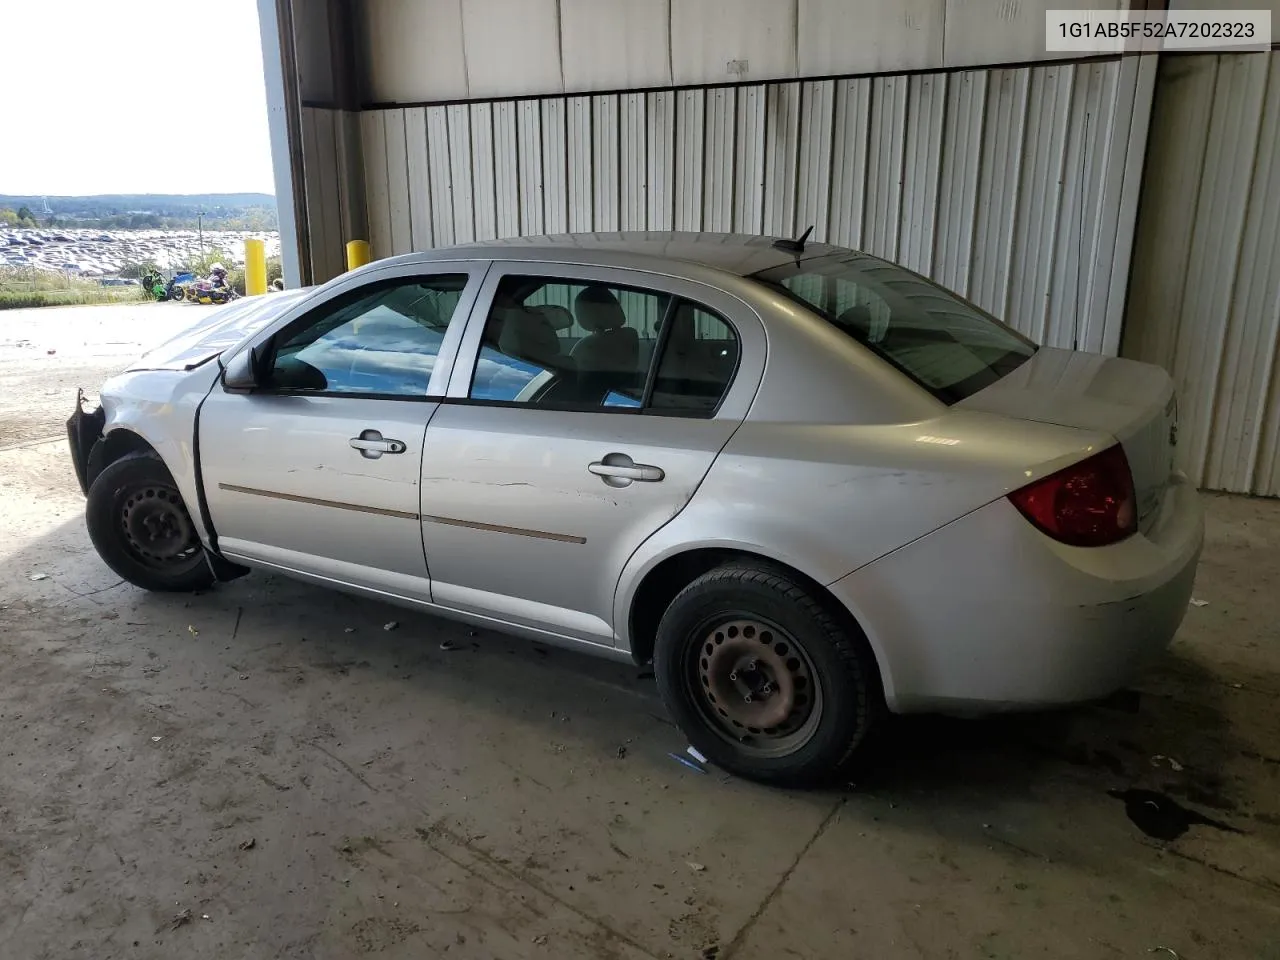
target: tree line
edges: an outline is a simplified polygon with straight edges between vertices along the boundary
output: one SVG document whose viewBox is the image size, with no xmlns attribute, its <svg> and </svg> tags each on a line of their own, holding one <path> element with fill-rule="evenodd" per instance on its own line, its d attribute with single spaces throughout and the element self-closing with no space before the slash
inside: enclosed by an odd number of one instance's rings
<svg viewBox="0 0 1280 960">
<path fill-rule="evenodd" d="M 0 208 L 0 225 L 12 227 L 46 228 L 129 229 L 196 229 L 201 225 L 208 230 L 247 231 L 273 231 L 278 229 L 278 218 L 275 209 L 262 207 L 206 215 L 202 218 L 192 215 L 167 215 L 145 212 L 120 213 L 90 218 L 54 214 L 39 218 L 27 205 L 16 209 Z"/>
<path fill-rule="evenodd" d="M 0 224 L 7 226 L 26 227 L 34 227 L 39 226 L 39 222 L 29 207 L 23 206 L 17 210 L 0 208 Z"/>
</svg>

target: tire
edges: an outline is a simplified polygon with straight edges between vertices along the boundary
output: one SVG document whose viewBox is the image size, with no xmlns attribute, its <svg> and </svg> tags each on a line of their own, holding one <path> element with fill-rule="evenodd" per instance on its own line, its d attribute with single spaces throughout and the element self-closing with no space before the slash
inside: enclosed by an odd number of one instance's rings
<svg viewBox="0 0 1280 960">
<path fill-rule="evenodd" d="M 856 624 L 786 570 L 761 563 L 732 563 L 713 569 L 694 580 L 676 596 L 661 619 L 655 644 L 654 669 L 661 696 L 689 741 L 712 762 L 734 774 L 773 785 L 808 786 L 828 781 L 868 748 L 886 713 L 875 657 Z"/>
<path fill-rule="evenodd" d="M 123 579 L 144 589 L 165 592 L 187 592 L 210 587 L 215 577 L 170 472 L 156 455 L 136 452 L 106 466 L 92 482 L 87 496 L 86 519 L 91 542 L 104 562 Z"/>
</svg>

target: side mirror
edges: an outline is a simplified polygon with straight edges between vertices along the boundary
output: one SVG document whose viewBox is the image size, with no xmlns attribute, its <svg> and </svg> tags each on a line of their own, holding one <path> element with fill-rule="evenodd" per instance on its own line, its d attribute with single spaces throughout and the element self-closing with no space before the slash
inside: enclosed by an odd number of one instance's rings
<svg viewBox="0 0 1280 960">
<path fill-rule="evenodd" d="M 262 347 L 253 347 L 234 356 L 227 364 L 222 377 L 224 387 L 230 391 L 249 392 L 261 385 Z"/>
</svg>

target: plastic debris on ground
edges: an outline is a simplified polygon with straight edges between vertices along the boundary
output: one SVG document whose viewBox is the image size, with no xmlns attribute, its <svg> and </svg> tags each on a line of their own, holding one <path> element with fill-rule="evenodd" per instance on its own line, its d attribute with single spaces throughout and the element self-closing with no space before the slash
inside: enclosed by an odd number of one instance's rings
<svg viewBox="0 0 1280 960">
<path fill-rule="evenodd" d="M 161 736 L 152 736 L 151 738 L 152 742 L 159 742 L 164 738 Z"/>
<path fill-rule="evenodd" d="M 443 651 L 450 651 L 457 650 L 458 646 L 451 640 L 446 639 L 439 644 L 439 649 Z"/>
<path fill-rule="evenodd" d="M 1209 601 L 1201 599 L 1196 598 L 1192 598 L 1190 602 L 1192 606 L 1201 607 L 1207 606 L 1209 603 Z"/>
<path fill-rule="evenodd" d="M 188 625 L 188 631 L 192 637 L 199 637 L 199 631 L 192 625 Z"/>
<path fill-rule="evenodd" d="M 687 866 L 692 870 L 696 872 L 703 872 L 706 870 L 706 866 L 697 862 L 687 861 Z"/>
<path fill-rule="evenodd" d="M 694 747 L 691 744 L 686 750 L 687 754 L 699 763 L 704 765 L 708 762 L 706 757 Z"/>
<path fill-rule="evenodd" d="M 48 579 L 48 574 L 44 573 L 35 573 L 28 578 L 32 581 L 40 581 Z"/>
<path fill-rule="evenodd" d="M 669 757 L 684 766 L 699 773 L 706 774 L 707 772 L 705 768 L 681 755 L 674 753 L 668 753 Z"/>
<path fill-rule="evenodd" d="M 1150 761 L 1152 766 L 1157 766 L 1166 765 L 1175 772 L 1180 772 L 1184 770 L 1184 765 L 1174 758 L 1158 754 L 1151 757 Z"/>
<path fill-rule="evenodd" d="M 238 849 L 245 851 L 252 850 L 256 845 L 256 838 L 250 838 L 243 841 L 238 845 Z"/>
<path fill-rule="evenodd" d="M 383 629 L 386 631 L 391 631 L 396 629 L 399 625 L 397 621 L 391 621 L 383 625 Z"/>
</svg>

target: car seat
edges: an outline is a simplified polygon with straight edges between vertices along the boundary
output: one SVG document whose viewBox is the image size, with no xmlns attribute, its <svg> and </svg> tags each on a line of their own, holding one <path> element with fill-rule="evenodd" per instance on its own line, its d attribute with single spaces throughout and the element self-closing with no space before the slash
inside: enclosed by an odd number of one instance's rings
<svg viewBox="0 0 1280 960">
<path fill-rule="evenodd" d="M 561 370 L 566 366 L 559 339 L 551 322 L 543 313 L 517 308 L 502 312 L 498 346 L 503 353 L 553 371 Z"/>
<path fill-rule="evenodd" d="M 597 285 L 585 287 L 575 298 L 573 312 L 578 324 L 589 333 L 572 348 L 570 355 L 581 372 L 592 374 L 604 373 L 624 376 L 636 374 L 639 360 L 639 339 L 637 331 L 626 326 L 626 316 L 617 298 L 608 288 Z"/>
<path fill-rule="evenodd" d="M 572 328 L 574 321 L 573 316 L 566 307 L 551 304 L 525 307 L 542 315 L 548 319 L 557 333 Z"/>
</svg>

